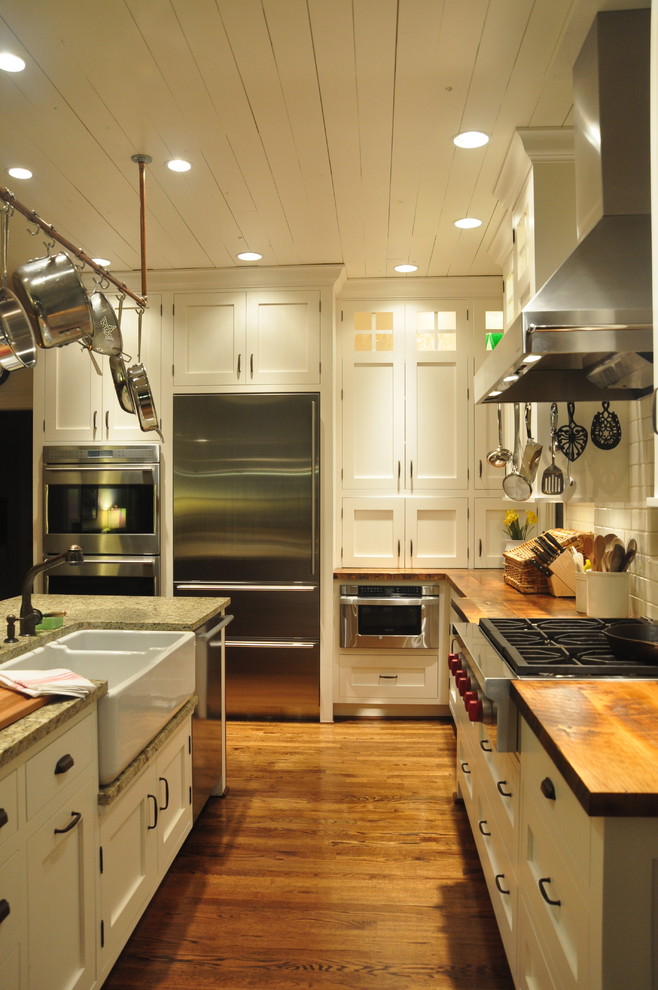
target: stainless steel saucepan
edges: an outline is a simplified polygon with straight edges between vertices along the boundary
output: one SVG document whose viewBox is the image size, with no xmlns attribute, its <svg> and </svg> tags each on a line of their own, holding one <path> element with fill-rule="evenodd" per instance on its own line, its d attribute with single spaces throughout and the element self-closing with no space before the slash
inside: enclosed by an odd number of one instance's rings
<svg viewBox="0 0 658 990">
<path fill-rule="evenodd" d="M 150 384 L 143 364 L 139 363 L 128 368 L 126 373 L 128 386 L 135 409 L 137 413 L 141 429 L 146 432 L 151 431 L 157 432 L 161 440 L 165 441 L 160 429 Z"/>
<path fill-rule="evenodd" d="M 66 253 L 59 253 L 30 261 L 16 269 L 13 280 L 16 292 L 25 307 L 35 332 L 37 344 L 45 348 L 60 346 L 93 334 L 93 320 L 88 296 L 77 270 Z"/>
<path fill-rule="evenodd" d="M 0 368 L 7 372 L 33 366 L 36 362 L 36 342 L 30 321 L 17 296 L 9 289 L 7 275 L 8 231 L 11 207 L 5 206 L 1 212 L 1 243 L 2 285 L 0 289 Z"/>
</svg>

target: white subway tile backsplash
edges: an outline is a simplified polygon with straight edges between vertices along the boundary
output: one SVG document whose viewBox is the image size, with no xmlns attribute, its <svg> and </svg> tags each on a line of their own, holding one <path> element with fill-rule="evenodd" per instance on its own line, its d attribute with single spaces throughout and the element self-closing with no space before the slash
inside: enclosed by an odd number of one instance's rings
<svg viewBox="0 0 658 990">
<path fill-rule="evenodd" d="M 588 505 L 569 503 L 565 504 L 565 527 L 604 534 L 615 531 L 625 542 L 634 537 L 638 545 L 637 557 L 631 567 L 631 609 L 633 615 L 647 617 L 658 622 L 658 509 L 646 506 L 646 498 L 653 495 L 654 481 L 654 442 L 651 415 L 650 398 L 632 405 L 629 411 L 628 444 L 629 502 L 600 505 Z"/>
</svg>

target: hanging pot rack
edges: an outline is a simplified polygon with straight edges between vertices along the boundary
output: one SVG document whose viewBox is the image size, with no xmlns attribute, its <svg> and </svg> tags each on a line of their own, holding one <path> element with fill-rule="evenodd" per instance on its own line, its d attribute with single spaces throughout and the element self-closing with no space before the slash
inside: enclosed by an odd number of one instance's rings
<svg viewBox="0 0 658 990">
<path fill-rule="evenodd" d="M 142 248 L 141 252 L 142 272 L 142 297 L 136 294 L 107 270 L 98 264 L 85 252 L 76 246 L 42 218 L 38 214 L 21 203 L 9 189 L 0 186 L 0 199 L 27 218 L 29 222 L 43 230 L 47 235 L 103 278 L 107 280 L 136 303 L 139 309 L 147 309 L 146 288 L 144 234 L 144 221 L 141 219 L 141 230 Z M 143 203 L 143 173 L 140 168 L 140 199 Z"/>
</svg>

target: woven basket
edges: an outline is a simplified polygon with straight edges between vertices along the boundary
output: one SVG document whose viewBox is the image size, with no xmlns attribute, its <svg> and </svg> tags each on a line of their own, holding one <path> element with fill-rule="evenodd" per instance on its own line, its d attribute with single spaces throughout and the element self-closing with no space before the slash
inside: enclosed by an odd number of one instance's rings
<svg viewBox="0 0 658 990">
<path fill-rule="evenodd" d="M 536 557 L 532 548 L 535 542 L 532 538 L 519 546 L 503 552 L 504 566 L 504 582 L 524 594 L 551 594 L 547 577 L 538 570 L 531 562 Z M 559 529 L 553 529 L 548 531 L 564 549 L 573 545 L 582 552 L 582 545 L 585 534 L 578 531 Z"/>
</svg>

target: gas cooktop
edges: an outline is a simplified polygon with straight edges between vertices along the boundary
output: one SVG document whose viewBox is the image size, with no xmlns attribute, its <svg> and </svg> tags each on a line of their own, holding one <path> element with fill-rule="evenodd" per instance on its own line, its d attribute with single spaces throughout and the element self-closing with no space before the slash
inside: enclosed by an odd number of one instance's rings
<svg viewBox="0 0 658 990">
<path fill-rule="evenodd" d="M 658 678 L 658 665 L 633 661 L 623 661 L 614 656 L 603 630 L 617 624 L 634 622 L 630 619 L 602 619 L 591 617 L 574 618 L 480 619 L 480 628 L 518 676 L 573 677 L 637 677 Z"/>
</svg>

